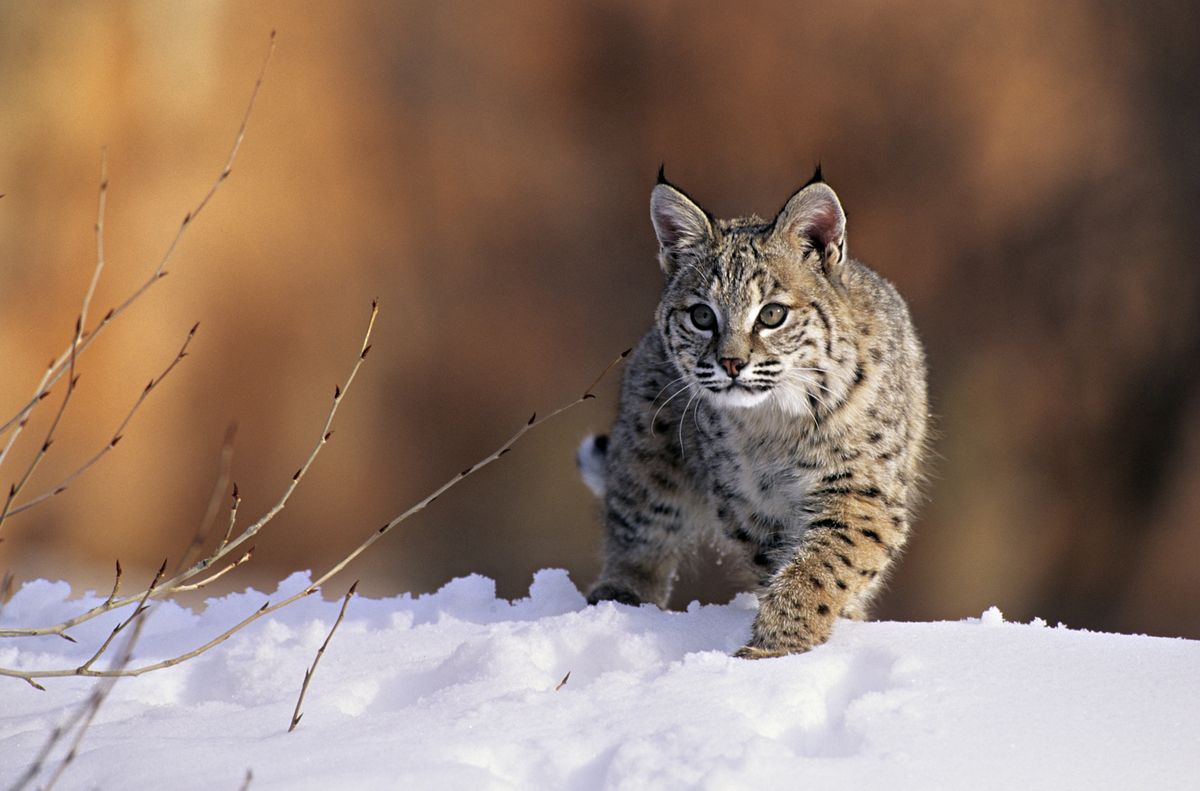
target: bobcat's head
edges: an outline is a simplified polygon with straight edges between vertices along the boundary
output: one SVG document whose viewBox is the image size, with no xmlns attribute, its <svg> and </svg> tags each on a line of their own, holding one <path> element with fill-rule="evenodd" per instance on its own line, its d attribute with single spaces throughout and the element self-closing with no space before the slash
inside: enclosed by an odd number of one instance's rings
<svg viewBox="0 0 1200 791">
<path fill-rule="evenodd" d="M 845 216 L 835 192 L 822 181 L 819 167 L 812 180 L 794 194 L 770 223 L 754 217 L 718 221 L 660 174 L 651 198 L 651 216 L 660 246 L 659 261 L 668 280 L 657 313 L 657 324 L 669 353 L 684 380 L 711 403 L 721 407 L 754 407 L 772 400 L 789 412 L 815 415 L 843 365 L 839 358 L 838 317 L 844 313 L 840 282 L 846 266 Z"/>
</svg>

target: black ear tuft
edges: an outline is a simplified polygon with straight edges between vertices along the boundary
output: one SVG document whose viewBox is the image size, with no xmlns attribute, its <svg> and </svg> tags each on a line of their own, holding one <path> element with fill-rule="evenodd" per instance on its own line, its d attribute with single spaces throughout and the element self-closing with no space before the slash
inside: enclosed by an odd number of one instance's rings
<svg viewBox="0 0 1200 791">
<path fill-rule="evenodd" d="M 663 184 L 670 184 L 670 182 L 666 179 L 665 174 L 665 163 L 660 163 L 660 167 L 658 171 L 656 181 L 656 185 Z"/>
<path fill-rule="evenodd" d="M 660 180 L 651 193 L 651 218 L 660 247 L 659 262 L 665 273 L 672 275 L 680 259 L 694 257 L 709 247 L 715 237 L 715 221 L 709 214 L 682 191 L 665 180 L 660 168 Z"/>
<path fill-rule="evenodd" d="M 822 174 L 822 170 L 820 162 L 817 162 L 814 172 L 810 179 L 805 183 L 801 189 L 817 183 L 824 183 L 824 179 Z"/>
<path fill-rule="evenodd" d="M 820 253 L 828 271 L 845 259 L 845 215 L 839 200 L 832 188 L 819 179 L 820 173 L 819 168 L 813 181 L 795 193 L 773 221 L 774 232 L 789 242 L 806 257 L 810 251 Z"/>
</svg>

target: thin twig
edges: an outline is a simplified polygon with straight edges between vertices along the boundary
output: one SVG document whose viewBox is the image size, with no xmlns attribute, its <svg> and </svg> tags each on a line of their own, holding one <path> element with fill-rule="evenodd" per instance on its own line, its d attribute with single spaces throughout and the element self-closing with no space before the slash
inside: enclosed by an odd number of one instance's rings
<svg viewBox="0 0 1200 791">
<path fill-rule="evenodd" d="M 496 461 L 510 451 L 515 444 L 530 430 L 595 396 L 592 391 L 607 374 L 632 351 L 627 349 L 611 362 L 600 374 L 580 397 L 558 408 L 552 412 L 540 418 L 535 414 L 515 433 L 496 450 L 485 458 L 460 472 L 422 500 L 391 520 L 373 533 L 361 544 L 324 574 L 311 584 L 316 588 L 341 571 L 347 565 L 374 543 L 407 519 L 423 510 L 446 491 L 474 473 Z"/>
<path fill-rule="evenodd" d="M 15 576 L 11 570 L 6 570 L 1 579 L 0 577 L 0 613 L 2 613 L 4 608 L 12 597 L 14 588 Z"/>
<path fill-rule="evenodd" d="M 218 472 L 205 514 L 200 523 L 187 550 L 179 562 L 179 568 L 183 569 L 190 565 L 203 547 L 211 530 L 220 509 L 220 505 L 226 489 L 229 485 L 235 439 L 237 432 L 237 423 L 232 423 L 227 427 L 218 463 Z"/>
<path fill-rule="evenodd" d="M 105 218 L 108 186 L 107 171 L 107 148 L 101 148 L 101 161 L 100 182 L 98 199 L 97 220 L 95 225 L 96 245 L 96 262 L 91 280 L 85 294 L 80 313 L 80 322 L 82 326 L 86 326 L 88 311 L 98 283 L 100 276 L 105 264 L 104 247 L 104 224 Z"/>
<path fill-rule="evenodd" d="M 479 462 L 462 471 L 425 498 L 374 532 L 360 545 L 318 578 L 303 589 L 273 604 L 268 600 L 260 608 L 212 639 L 188 652 L 154 663 L 138 667 L 107 670 L 94 670 L 89 667 L 40 670 L 19 670 L 0 667 L 0 676 L 20 678 L 32 683 L 38 678 L 81 676 L 107 677 L 112 676 L 137 676 L 180 664 L 204 653 L 219 645 L 257 620 L 317 592 L 320 586 L 343 569 L 354 559 L 380 538 L 401 523 L 425 508 L 447 490 L 504 455 L 530 430 L 585 401 L 595 397 L 592 391 L 608 372 L 627 356 L 631 350 L 626 350 L 608 365 L 581 396 L 541 418 L 534 415 L 511 437 L 494 452 Z M 24 630 L 18 634 L 40 633 L 61 633 L 66 627 L 94 617 L 93 610 L 75 619 L 40 631 Z M 178 584 L 174 581 L 168 581 L 159 586 L 159 591 L 168 592 Z M 365 346 L 359 358 L 360 363 L 369 346 Z"/>
<path fill-rule="evenodd" d="M 79 747 L 92 722 L 119 679 L 119 675 L 112 675 L 104 679 L 93 691 L 84 710 L 85 714 L 76 731 L 70 747 L 57 769 L 43 788 L 46 791 L 51 790 L 77 755 Z M 134 648 L 140 638 L 149 616 L 144 609 L 139 608 L 130 619 L 138 618 L 134 629 L 130 634 L 115 666 L 117 670 L 124 669 L 132 660 Z"/>
<path fill-rule="evenodd" d="M 297 727 L 303 715 L 301 708 L 311 680 L 319 663 L 334 633 L 343 619 L 349 602 L 356 590 L 359 581 L 355 581 L 346 593 L 337 617 L 327 636 L 317 652 L 311 667 L 306 671 L 301 689 L 288 731 L 290 733 Z"/>
<path fill-rule="evenodd" d="M 0 528 L 6 520 L 13 512 L 12 504 L 20 494 L 47 453 L 54 440 L 54 435 L 76 388 L 79 377 L 75 372 L 76 356 L 83 320 L 77 319 L 75 326 L 74 339 L 71 349 L 67 390 L 54 417 L 49 426 L 45 437 L 39 449 L 31 461 L 21 478 L 10 486 L 4 505 L 0 509 Z"/>
<path fill-rule="evenodd" d="M 281 497 L 267 513 L 231 541 L 229 536 L 240 500 L 236 484 L 233 491 L 233 506 L 226 535 L 217 549 L 205 558 L 175 573 L 160 584 L 150 598 L 157 599 L 166 597 L 234 552 L 275 517 L 282 509 L 331 436 L 330 428 L 342 399 L 352 385 L 371 347 L 369 343 L 379 309 L 377 302 L 372 302 L 369 322 L 357 357 L 351 371 L 344 384 L 335 387 L 334 398 L 320 436 L 303 465 L 293 476 Z M 67 637 L 66 630 L 113 610 L 128 606 L 141 598 L 140 593 L 119 598 L 112 598 L 74 617 L 50 626 L 18 629 L 0 629 L 0 638 L 56 634 Z M 245 562 L 243 557 L 235 565 Z"/>
<path fill-rule="evenodd" d="M 88 288 L 84 296 L 73 339 L 67 353 L 70 359 L 71 378 L 67 398 L 74 386 L 74 376 L 73 371 L 89 308 L 104 265 L 103 230 L 108 186 L 107 175 L 107 150 L 102 148 L 96 228 L 96 261 Z M 33 406 L 49 394 L 47 387 L 51 383 L 51 377 L 60 363 L 61 358 L 56 358 L 51 363 L 35 391 L 36 395 L 26 406 L 26 410 L 13 417 L 19 420 L 16 430 L 11 434 L 0 452 L 0 465 L 4 461 L 26 423 Z M 5 430 L 14 422 L 10 420 L 0 428 L 0 432 Z M 47 448 L 43 443 L 43 452 Z"/>
<path fill-rule="evenodd" d="M 167 274 L 166 267 L 186 230 L 204 209 L 219 188 L 230 175 L 241 145 L 267 70 L 275 49 L 275 31 L 271 31 L 269 50 L 260 71 L 228 158 L 223 168 L 199 203 L 186 214 L 180 226 L 151 275 L 122 302 L 116 307 L 109 310 L 93 330 L 86 333 L 76 352 L 82 354 L 102 331 L 139 299 L 150 287 Z M 68 349 L 54 359 L 35 389 L 34 394 L 13 416 L 0 425 L 0 435 L 17 424 L 17 428 L 0 454 L 0 463 L 5 456 L 32 410 L 64 373 L 66 362 L 72 351 Z"/>
<path fill-rule="evenodd" d="M 198 328 L 198 322 L 190 330 L 177 354 L 156 378 L 152 378 L 143 389 L 129 411 L 114 432 L 110 440 L 94 455 L 46 492 L 30 499 L 8 511 L 6 516 L 11 517 L 26 511 L 63 492 L 77 479 L 98 462 L 113 449 L 123 437 L 126 428 L 149 395 L 187 355 L 187 350 Z"/>
<path fill-rule="evenodd" d="M 219 556 L 229 553 L 253 537 L 285 507 L 292 494 L 306 474 L 320 452 L 331 436 L 331 427 L 341 402 L 356 377 L 361 366 L 371 348 L 370 339 L 379 310 L 377 300 L 371 303 L 371 314 L 358 357 L 344 385 L 335 385 L 333 400 L 319 439 L 315 444 L 308 457 L 292 476 L 290 482 L 277 502 L 262 516 L 233 539 L 221 547 Z"/>
<path fill-rule="evenodd" d="M 236 521 L 238 509 L 240 505 L 241 500 L 236 482 L 234 482 L 231 494 L 231 503 L 229 516 L 225 532 L 221 541 L 217 549 L 218 553 L 228 545 Z"/>
<path fill-rule="evenodd" d="M 41 773 L 51 752 L 64 736 L 74 730 L 74 737 L 71 744 L 55 772 L 43 789 L 51 789 L 76 756 L 84 735 L 120 677 L 111 675 L 98 683 L 83 705 L 79 706 L 68 718 L 51 732 L 32 763 L 7 791 L 20 791 L 25 788 Z M 140 637 L 146 621 L 146 616 L 138 620 L 125 645 L 115 666 L 117 670 L 126 667 L 131 660 L 133 649 Z"/>
<path fill-rule="evenodd" d="M 195 591 L 204 587 L 210 584 L 221 577 L 252 559 L 255 547 L 251 546 L 242 556 L 230 563 L 220 570 L 205 578 L 197 582 L 176 586 L 171 592 L 171 594 Z"/>
<path fill-rule="evenodd" d="M 49 390 L 67 370 L 70 376 L 67 394 L 34 463 L 22 479 L 23 485 L 46 450 L 76 383 L 75 368 L 77 358 L 113 320 L 127 309 L 156 282 L 166 274 L 165 268 L 188 225 L 205 207 L 230 173 L 246 132 L 249 120 L 275 47 L 275 34 L 272 30 L 269 47 L 225 166 L 195 209 L 189 212 L 152 275 L 118 307 L 109 310 L 91 333 L 85 333 L 87 315 L 105 262 L 103 241 L 108 183 L 106 149 L 101 153 L 101 171 L 96 224 L 96 264 L 83 301 L 72 342 L 68 350 L 52 360 L 29 401 L 0 427 L 0 435 L 14 427 L 0 451 L 0 466 L 24 428 L 34 407 L 49 394 Z M 48 790 L 55 785 L 73 760 L 90 725 L 119 678 L 132 660 L 134 648 L 147 621 L 147 600 L 155 590 L 165 571 L 165 561 L 132 614 L 118 626 L 97 652 L 80 668 L 85 671 L 105 651 L 115 635 L 132 622 L 137 621 L 114 667 L 105 673 L 106 677 L 93 691 L 86 704 L 54 730 L 28 770 L 11 788 L 20 791 L 37 777 L 54 747 L 72 728 L 76 732 L 67 753 L 44 787 Z M 185 355 L 187 346 L 196 330 L 194 325 L 179 354 L 157 379 L 151 381 L 104 450 L 81 468 L 75 475 L 81 474 L 119 441 L 122 431 L 153 387 L 164 378 Z M 101 611 L 115 607 L 123 572 L 118 560 L 113 589 Z M 21 487 L 17 485 L 11 492 L 0 517 L 0 527 L 6 515 L 11 515 L 10 506 Z M 6 575 L 0 599 L 2 605 L 11 589 L 11 575 Z M 202 522 L 199 533 L 205 535 L 215 516 L 215 511 Z M 49 496 L 58 493 L 76 476 L 71 476 Z M 252 776 L 248 770 L 243 788 L 248 788 Z M 227 478 L 227 463 L 223 454 L 223 474 Z M 62 628 L 57 634 L 73 641 Z M 36 688 L 42 688 L 31 678 L 25 679 Z"/>
<path fill-rule="evenodd" d="M 165 558 L 150 584 L 142 596 L 138 605 L 130 615 L 118 624 L 92 656 L 79 666 L 82 675 L 86 675 L 92 666 L 107 650 L 112 641 L 136 619 L 147 611 L 147 600 L 160 582 L 166 571 L 167 561 Z"/>
</svg>

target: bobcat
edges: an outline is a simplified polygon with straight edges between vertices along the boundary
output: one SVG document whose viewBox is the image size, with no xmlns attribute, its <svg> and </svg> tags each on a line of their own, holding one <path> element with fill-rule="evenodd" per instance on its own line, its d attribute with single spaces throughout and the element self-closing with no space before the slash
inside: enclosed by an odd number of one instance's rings
<svg viewBox="0 0 1200 791">
<path fill-rule="evenodd" d="M 623 381 L 618 417 L 609 434 L 586 438 L 577 457 L 585 481 L 603 501 L 605 544 L 603 569 L 587 600 L 666 605 L 678 564 L 704 542 L 716 542 L 758 589 L 759 605 L 750 640 L 736 655 L 755 659 L 805 651 L 828 640 L 837 616 L 861 619 L 906 540 L 920 480 L 928 424 L 925 357 L 906 306 L 894 287 L 864 264 L 846 256 L 844 209 L 818 169 L 811 180 L 791 197 L 771 222 L 754 217 L 718 221 L 659 173 L 651 198 L 651 215 L 666 283 L 652 327 L 631 355 Z"/>
</svg>

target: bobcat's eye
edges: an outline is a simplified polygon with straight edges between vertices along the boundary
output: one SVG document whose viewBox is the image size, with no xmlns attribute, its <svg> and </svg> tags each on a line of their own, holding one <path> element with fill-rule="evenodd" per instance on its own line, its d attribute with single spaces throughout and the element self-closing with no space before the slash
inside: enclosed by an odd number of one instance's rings
<svg viewBox="0 0 1200 791">
<path fill-rule="evenodd" d="M 774 328 L 782 324 L 788 313 L 788 309 L 784 306 L 777 303 L 772 303 L 763 307 L 759 315 L 758 320 L 765 328 Z"/>
<path fill-rule="evenodd" d="M 715 312 L 707 305 L 701 303 L 693 306 L 689 312 L 691 320 L 695 327 L 703 331 L 711 331 L 716 327 L 717 323 Z"/>
</svg>

